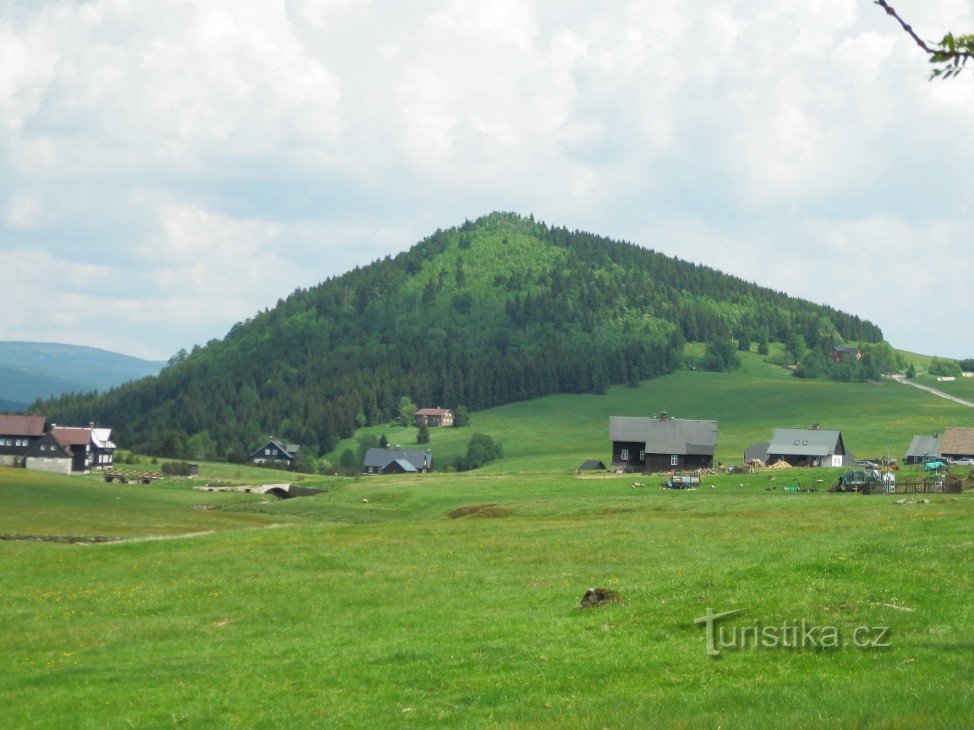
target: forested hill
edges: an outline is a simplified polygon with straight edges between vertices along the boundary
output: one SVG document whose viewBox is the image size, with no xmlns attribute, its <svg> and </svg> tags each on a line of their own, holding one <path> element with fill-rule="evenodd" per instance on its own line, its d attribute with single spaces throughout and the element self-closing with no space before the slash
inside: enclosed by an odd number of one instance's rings
<svg viewBox="0 0 974 730">
<path fill-rule="evenodd" d="M 658 376 L 678 368 L 683 341 L 732 336 L 753 341 L 793 341 L 800 336 L 810 348 L 840 342 L 880 342 L 880 328 L 858 317 L 766 289 L 708 268 L 592 234 L 556 228 L 511 214 L 495 213 L 456 228 L 436 232 L 406 252 L 379 260 L 306 290 L 297 290 L 277 306 L 233 327 L 224 339 L 179 355 L 157 376 L 121 386 L 99 396 L 67 396 L 34 405 L 57 421 L 114 425 L 120 443 L 152 449 L 166 430 L 211 435 L 220 454 L 238 458 L 257 446 L 266 433 L 324 452 L 359 425 L 392 419 L 403 394 L 421 406 L 483 408 L 557 392 L 602 392 L 608 385 Z"/>
</svg>

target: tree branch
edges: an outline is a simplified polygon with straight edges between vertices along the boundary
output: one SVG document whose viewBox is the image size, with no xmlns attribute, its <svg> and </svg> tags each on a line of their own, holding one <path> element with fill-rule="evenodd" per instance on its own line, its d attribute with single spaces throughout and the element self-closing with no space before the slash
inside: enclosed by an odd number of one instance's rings
<svg viewBox="0 0 974 730">
<path fill-rule="evenodd" d="M 892 6 L 884 0 L 873 0 L 875 4 L 884 9 L 886 13 L 894 18 L 921 49 L 930 56 L 930 62 L 936 64 L 946 64 L 945 68 L 935 69 L 931 75 L 931 79 L 940 76 L 947 78 L 959 74 L 962 66 L 974 57 L 974 36 L 962 36 L 955 39 L 952 34 L 948 34 L 936 47 L 932 47 L 916 34 L 913 28 L 900 17 Z"/>
</svg>

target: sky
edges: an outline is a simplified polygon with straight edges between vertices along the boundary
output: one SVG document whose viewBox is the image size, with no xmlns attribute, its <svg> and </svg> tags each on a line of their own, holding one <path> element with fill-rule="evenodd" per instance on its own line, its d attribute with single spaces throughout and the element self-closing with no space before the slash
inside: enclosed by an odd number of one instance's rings
<svg viewBox="0 0 974 730">
<path fill-rule="evenodd" d="M 811 0 L 771 3 L 755 0 L 534 1 L 528 0 L 208 0 L 59 2 L 0 0 L 0 339 L 71 342 L 159 360 L 226 334 L 230 327 L 300 288 L 412 246 L 426 235 L 498 209 L 532 215 L 553 225 L 586 230 L 706 264 L 772 288 L 844 309 L 875 321 L 896 348 L 955 357 L 974 357 L 974 71 L 948 82 L 929 82 L 926 56 L 872 0 Z M 925 39 L 974 32 L 972 0 L 897 0 L 895 7 Z"/>
</svg>

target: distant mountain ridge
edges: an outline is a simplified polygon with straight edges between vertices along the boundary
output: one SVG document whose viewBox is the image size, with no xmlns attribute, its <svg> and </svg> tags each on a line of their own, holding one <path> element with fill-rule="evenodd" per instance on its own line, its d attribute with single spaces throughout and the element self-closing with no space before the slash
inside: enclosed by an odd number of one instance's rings
<svg viewBox="0 0 974 730">
<path fill-rule="evenodd" d="M 554 227 L 511 213 L 494 213 L 447 230 L 439 230 L 409 249 L 288 296 L 274 307 L 234 326 L 224 339 L 179 355 L 156 378 L 130 383 L 97 397 L 65 396 L 43 404 L 49 415 L 63 422 L 97 421 L 115 426 L 120 442 L 166 456 L 181 439 L 200 434 L 216 440 L 218 454 L 242 458 L 268 432 L 316 452 L 326 452 L 361 425 L 385 422 L 397 415 L 404 395 L 420 406 L 468 406 L 472 411 L 552 393 L 602 393 L 610 383 L 634 383 L 673 371 L 680 366 L 684 342 L 732 337 L 753 342 L 802 342 L 811 347 L 847 342 L 880 342 L 883 334 L 876 325 L 851 314 L 777 292 L 703 266 L 593 234 Z"/>
<path fill-rule="evenodd" d="M 0 410 L 18 410 L 40 398 L 48 398 L 71 392 L 103 391 L 126 382 L 158 373 L 166 363 L 146 360 L 93 347 L 44 342 L 0 341 Z"/>
</svg>

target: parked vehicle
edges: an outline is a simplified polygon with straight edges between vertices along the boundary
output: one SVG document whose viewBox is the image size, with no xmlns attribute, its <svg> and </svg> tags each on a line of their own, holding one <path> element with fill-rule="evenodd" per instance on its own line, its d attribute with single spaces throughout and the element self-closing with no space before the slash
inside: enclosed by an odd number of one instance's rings
<svg viewBox="0 0 974 730">
<path fill-rule="evenodd" d="M 953 465 L 966 466 L 970 466 L 974 467 L 974 458 L 966 457 L 962 458 L 952 461 Z"/>
</svg>

